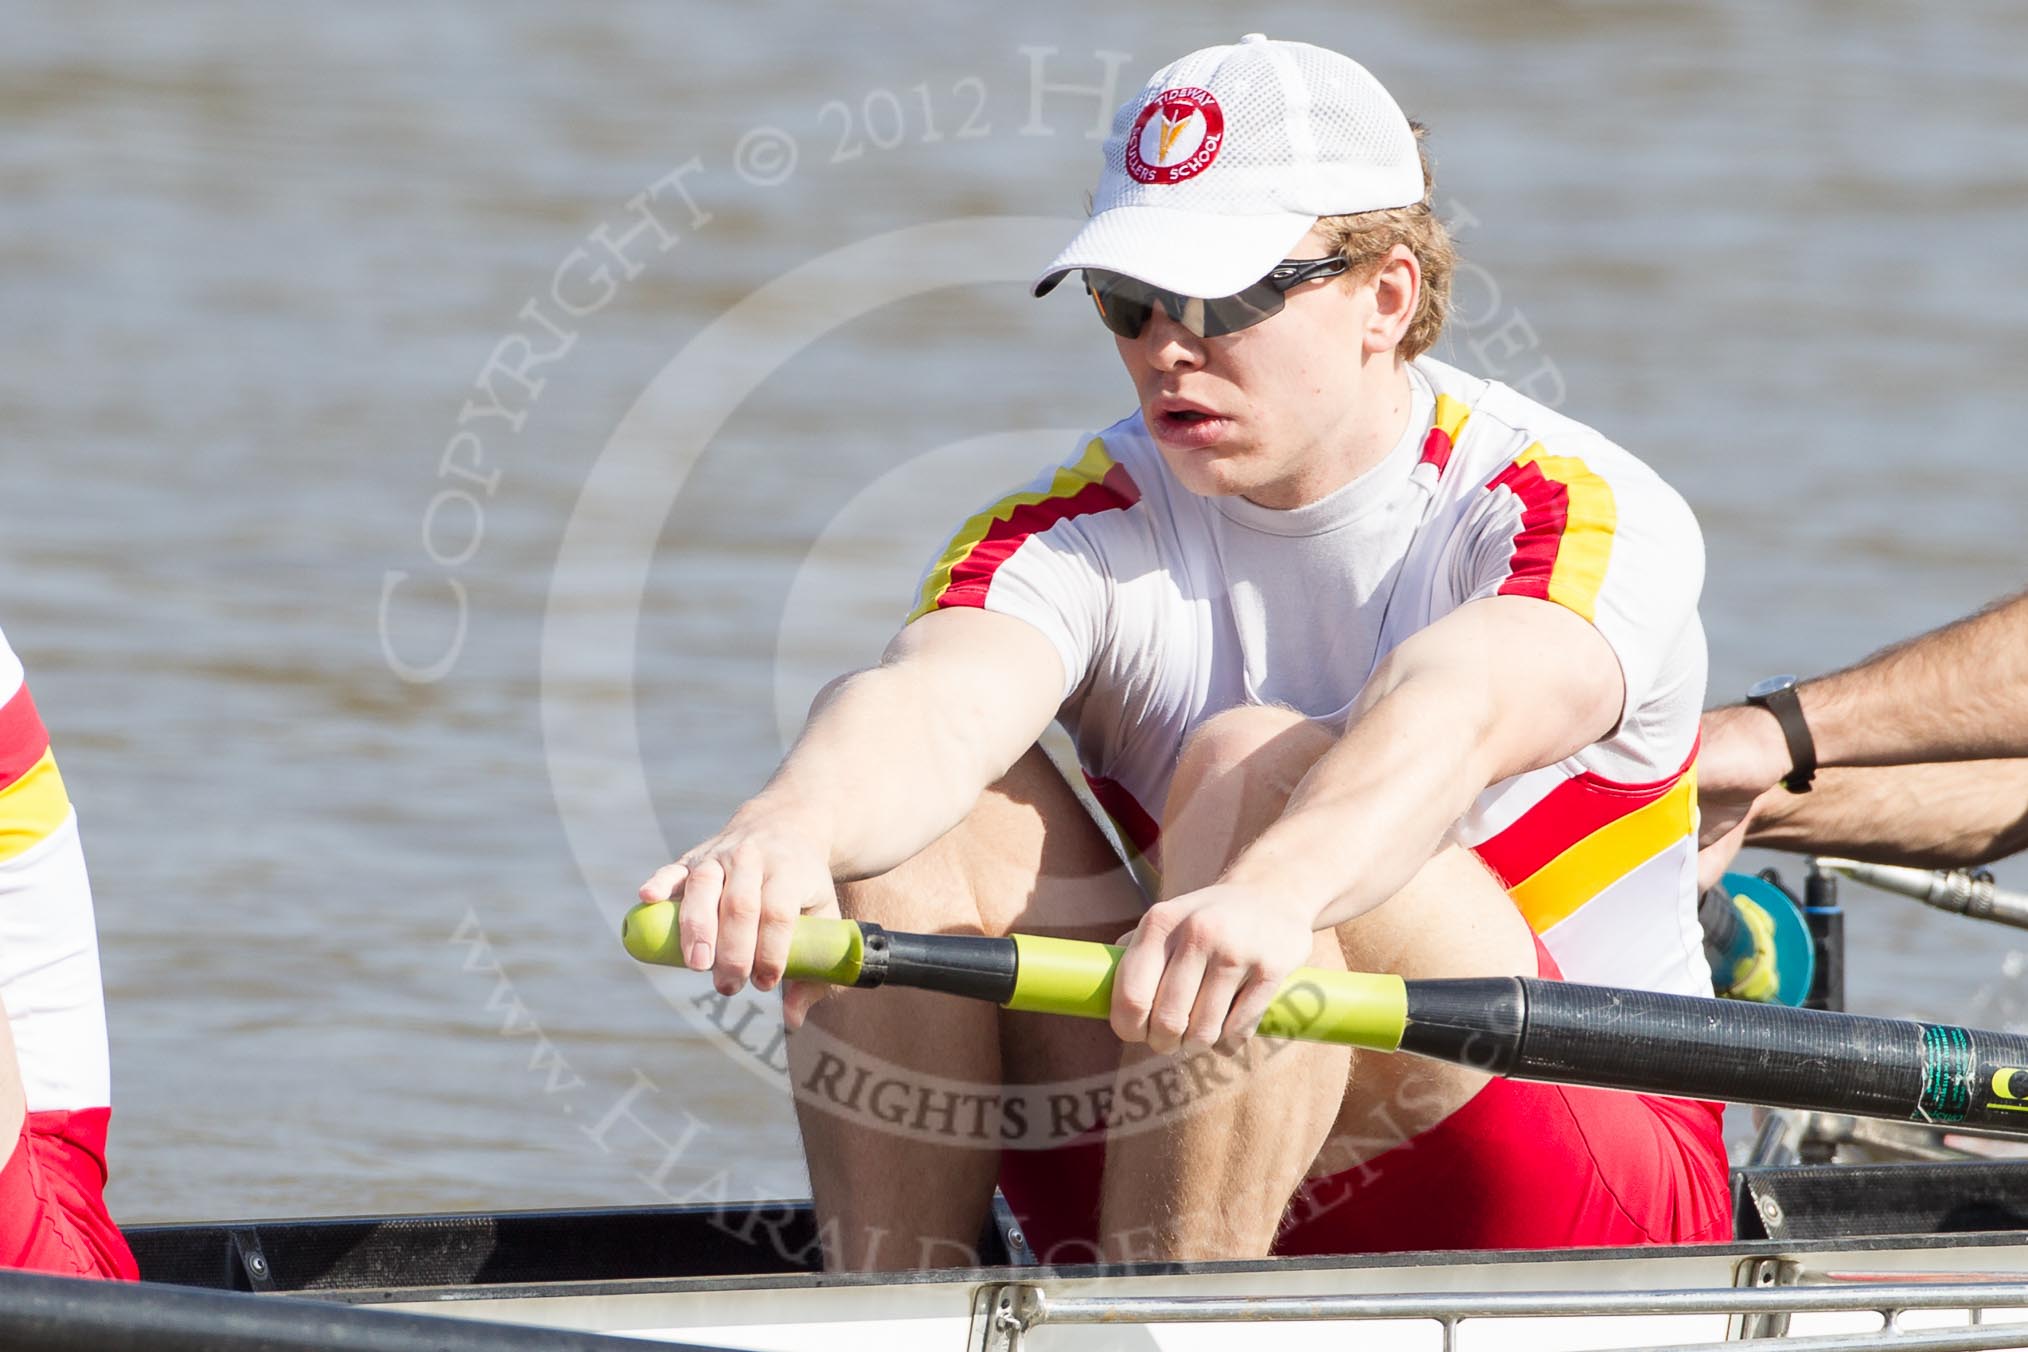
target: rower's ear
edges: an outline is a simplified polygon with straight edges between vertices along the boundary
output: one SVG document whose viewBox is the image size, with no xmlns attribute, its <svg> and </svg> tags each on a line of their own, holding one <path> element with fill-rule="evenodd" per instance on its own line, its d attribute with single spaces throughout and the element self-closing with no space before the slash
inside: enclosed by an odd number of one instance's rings
<svg viewBox="0 0 2028 1352">
<path fill-rule="evenodd" d="M 1373 294 L 1373 307 L 1362 323 L 1362 342 L 1367 351 L 1376 355 L 1391 352 L 1400 347 L 1416 315 L 1422 288 L 1421 266 L 1413 252 L 1404 244 L 1396 244 L 1376 266 L 1365 284 Z"/>
</svg>

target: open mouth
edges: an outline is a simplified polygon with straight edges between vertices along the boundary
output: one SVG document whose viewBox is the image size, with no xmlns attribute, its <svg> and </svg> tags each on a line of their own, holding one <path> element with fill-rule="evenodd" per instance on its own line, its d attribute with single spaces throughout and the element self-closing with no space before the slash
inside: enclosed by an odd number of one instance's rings
<svg viewBox="0 0 2028 1352">
<path fill-rule="evenodd" d="M 1222 414 L 1196 407 L 1183 406 L 1159 407 L 1149 427 L 1164 443 L 1177 448 L 1203 449 L 1217 443 L 1225 436 L 1231 420 Z"/>
</svg>

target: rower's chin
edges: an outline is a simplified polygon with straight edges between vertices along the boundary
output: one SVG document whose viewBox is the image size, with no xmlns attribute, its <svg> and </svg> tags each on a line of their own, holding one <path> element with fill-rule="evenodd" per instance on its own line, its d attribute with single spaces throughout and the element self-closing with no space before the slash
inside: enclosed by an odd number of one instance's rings
<svg viewBox="0 0 2028 1352">
<path fill-rule="evenodd" d="M 1215 498 L 1246 495 L 1252 486 L 1245 457 L 1230 453 L 1229 448 L 1221 447 L 1188 449 L 1160 446 L 1163 459 L 1174 479 L 1187 491 L 1195 496 Z"/>
</svg>

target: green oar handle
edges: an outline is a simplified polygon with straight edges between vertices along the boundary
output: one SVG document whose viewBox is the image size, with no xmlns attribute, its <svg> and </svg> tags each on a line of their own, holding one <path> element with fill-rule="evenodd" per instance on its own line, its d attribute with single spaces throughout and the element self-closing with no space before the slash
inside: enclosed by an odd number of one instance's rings
<svg viewBox="0 0 2028 1352">
<path fill-rule="evenodd" d="M 848 920 L 806 916 L 797 920 L 786 970 L 790 978 L 850 986 L 860 979 L 863 956 L 863 935 L 857 923 Z M 688 967 L 680 951 L 678 931 L 679 908 L 675 902 L 654 902 L 636 904 L 623 919 L 621 940 L 628 953 L 641 962 L 676 967 Z"/>
<path fill-rule="evenodd" d="M 1401 977 L 1303 968 L 1288 977 L 1256 1029 L 1262 1036 L 1351 1045 L 1390 1051 L 1398 1048 L 1406 1020 L 1406 989 Z M 943 938 L 953 948 L 1012 944 L 1015 957 L 1011 986 L 1001 988 L 1001 1004 L 1012 1010 L 1104 1019 L 1110 1015 L 1114 975 L 1122 952 L 1120 946 L 1017 934 L 1009 939 Z M 867 937 L 855 921 L 803 916 L 796 924 L 785 974 L 790 978 L 850 986 L 866 977 L 896 985 L 938 987 L 933 963 L 910 962 L 900 951 L 883 951 L 867 962 Z M 642 962 L 686 967 L 679 950 L 675 902 L 638 904 L 623 921 L 622 940 L 628 952 Z M 904 936 L 921 945 L 922 936 Z"/>
<path fill-rule="evenodd" d="M 1390 1051 L 1398 1048 L 1406 1018 L 1406 986 L 1398 976 L 1301 968 L 1287 977 L 1255 1030 L 1260 1036 L 1352 1045 Z M 1114 974 L 1123 950 L 1120 946 L 1015 934 L 1018 963 L 1016 989 L 1008 1009 L 1103 1019 L 1109 1017 Z"/>
</svg>

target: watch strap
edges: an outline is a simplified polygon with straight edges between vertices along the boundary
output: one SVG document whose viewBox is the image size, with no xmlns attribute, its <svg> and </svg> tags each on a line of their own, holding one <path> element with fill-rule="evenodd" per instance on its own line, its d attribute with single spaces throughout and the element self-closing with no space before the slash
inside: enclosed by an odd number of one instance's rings
<svg viewBox="0 0 2028 1352">
<path fill-rule="evenodd" d="M 1798 794 L 1810 791 L 1817 766 L 1817 757 L 1814 742 L 1801 708 L 1797 687 L 1793 682 L 1766 691 L 1749 694 L 1748 702 L 1766 710 L 1776 718 L 1790 753 L 1792 770 L 1780 782 L 1788 792 Z"/>
</svg>

